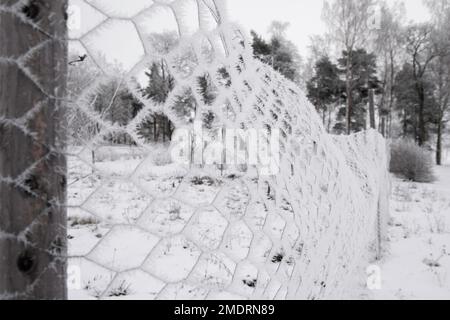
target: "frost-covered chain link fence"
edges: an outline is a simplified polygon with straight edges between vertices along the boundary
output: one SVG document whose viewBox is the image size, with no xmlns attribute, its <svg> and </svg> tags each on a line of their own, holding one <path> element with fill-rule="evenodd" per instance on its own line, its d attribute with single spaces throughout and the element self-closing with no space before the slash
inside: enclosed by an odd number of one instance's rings
<svg viewBox="0 0 450 320">
<path fill-rule="evenodd" d="M 388 192 L 387 157 L 385 140 L 373 130 L 353 137 L 333 138 L 327 134 L 315 110 L 298 87 L 255 58 L 245 33 L 227 18 L 224 1 L 204 0 L 136 0 L 124 2 L 116 0 L 72 0 L 69 45 L 70 58 L 67 114 L 68 146 L 65 152 L 68 162 L 68 228 L 69 260 L 68 281 L 70 298 L 210 299 L 223 298 L 284 299 L 317 299 L 342 297 L 354 283 L 354 277 L 364 274 L 364 264 L 379 254 L 387 215 Z M 258 157 L 252 159 L 251 145 L 256 135 Z M 220 149 L 229 142 L 237 148 L 233 151 Z M 169 153 L 190 161 L 172 161 Z M 155 140 L 162 139 L 166 144 L 151 142 L 150 136 Z"/>
</svg>

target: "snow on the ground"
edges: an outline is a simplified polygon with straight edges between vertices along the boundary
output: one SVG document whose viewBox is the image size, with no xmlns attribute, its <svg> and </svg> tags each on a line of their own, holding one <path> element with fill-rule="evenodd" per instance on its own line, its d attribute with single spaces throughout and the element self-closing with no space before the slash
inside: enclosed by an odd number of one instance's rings
<svg viewBox="0 0 450 320">
<path fill-rule="evenodd" d="M 391 220 L 389 224 L 389 239 L 388 248 L 384 259 L 380 262 L 381 274 L 381 289 L 372 291 L 372 298 L 377 299 L 415 300 L 442 299 L 450 299 L 450 166 L 436 168 L 435 172 L 438 179 L 434 184 L 421 184 L 402 181 L 393 177 L 393 186 L 391 202 Z"/>
<path fill-rule="evenodd" d="M 210 286 L 231 282 L 236 271 L 235 281 L 240 281 L 244 291 L 253 289 L 253 272 L 245 269 L 243 265 L 238 267 L 235 261 L 247 257 L 252 239 L 251 231 L 238 220 L 249 203 L 249 189 L 237 180 L 238 172 L 225 172 L 223 179 L 213 179 L 199 169 L 188 170 L 180 165 L 162 162 L 159 166 L 146 155 L 120 148 L 97 151 L 93 164 L 91 152 L 79 151 L 77 156 L 68 157 L 69 177 L 68 202 L 69 276 L 69 299 L 146 299 L 180 297 L 191 298 L 196 297 L 205 298 L 205 293 L 197 288 L 180 287 L 177 283 L 186 278 L 195 283 L 206 282 Z M 216 250 L 223 242 L 223 254 L 202 254 Z M 226 232 L 229 223 L 233 223 L 232 231 Z M 218 207 L 227 218 L 220 214 Z"/>
<path fill-rule="evenodd" d="M 263 210 L 254 203 L 249 203 L 249 191 L 246 186 L 232 179 L 217 181 L 200 174 L 193 174 L 175 164 L 151 165 L 142 159 L 139 153 L 126 157 L 121 153 L 110 159 L 100 154 L 94 167 L 89 162 L 89 157 L 69 157 L 69 245 L 70 265 L 80 266 L 83 272 L 81 290 L 70 290 L 70 299 L 90 299 L 102 296 L 108 299 L 144 299 L 186 297 L 191 299 L 193 294 L 205 299 L 207 293 L 173 284 L 189 275 L 194 278 L 202 278 L 205 270 L 217 265 L 216 276 L 223 281 L 231 281 L 233 272 L 248 285 L 242 286 L 243 295 L 248 294 L 255 273 L 249 266 L 241 265 L 236 268 L 234 263 L 221 258 L 221 264 L 216 256 L 201 255 L 202 250 L 214 250 L 225 239 L 224 253 L 236 261 L 247 255 L 251 240 L 251 233 L 245 225 L 239 226 L 239 218 L 247 207 L 250 222 L 257 225 L 264 221 Z M 375 262 L 381 269 L 381 289 L 372 291 L 349 288 L 357 297 L 365 299 L 450 299 L 450 165 L 436 168 L 437 181 L 432 184 L 421 184 L 403 181 L 393 177 L 389 239 L 383 261 Z M 236 224 L 234 233 L 225 233 L 228 222 L 219 215 L 213 204 L 221 209 L 232 223 Z M 158 242 L 158 238 L 149 238 L 148 232 L 161 236 L 178 234 L 181 229 L 190 240 L 181 235 Z M 282 220 L 279 227 L 268 231 L 276 233 L 285 227 Z M 124 176 L 134 183 L 124 183 Z M 174 257 L 183 257 L 182 262 Z M 190 274 L 195 264 L 197 269 Z M 275 221 L 269 225 L 278 226 Z M 164 283 L 170 283 L 163 290 Z M 91 261 L 101 261 L 100 265 Z"/>
</svg>

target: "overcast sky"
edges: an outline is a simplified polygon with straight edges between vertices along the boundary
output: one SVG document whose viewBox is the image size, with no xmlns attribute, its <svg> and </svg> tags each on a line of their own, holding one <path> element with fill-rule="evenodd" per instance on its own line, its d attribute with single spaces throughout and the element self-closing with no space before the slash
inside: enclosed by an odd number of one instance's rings
<svg viewBox="0 0 450 320">
<path fill-rule="evenodd" d="M 93 32 L 88 32 L 106 18 L 101 12 L 110 14 L 119 13 L 124 16 L 136 14 L 144 6 L 152 6 L 153 2 L 149 0 L 134 0 L 129 2 L 124 6 L 125 0 L 92 0 L 88 3 L 82 0 L 70 0 L 71 5 L 79 12 L 79 18 L 69 33 L 72 39 L 77 39 L 84 34 L 83 43 L 92 55 L 103 55 L 108 63 L 119 62 L 127 71 L 143 58 L 144 52 L 141 41 L 131 21 L 121 20 L 110 20 L 102 25 Z M 311 35 L 322 34 L 327 30 L 321 18 L 323 0 L 228 0 L 228 8 L 230 18 L 244 27 L 247 31 L 254 30 L 260 34 L 267 37 L 268 28 L 273 20 L 291 23 L 287 33 L 287 38 L 296 44 L 302 57 L 307 56 Z M 158 33 L 165 31 L 177 31 L 176 21 L 170 9 L 158 6 L 146 12 L 139 18 L 137 23 L 145 34 Z M 422 0 L 405 0 L 408 20 L 422 21 L 428 18 L 427 10 L 422 4 Z M 184 2 L 184 16 L 188 22 L 186 26 L 192 25 L 196 27 L 198 23 L 196 16 L 198 9 L 195 0 Z M 71 45 L 73 52 L 83 53 L 84 49 L 76 42 Z M 395 0 L 385 0 L 393 3 Z M 94 8 L 89 3 L 94 4 Z"/>
<path fill-rule="evenodd" d="M 306 55 L 310 36 L 316 34 L 323 34 L 326 29 L 321 17 L 323 4 L 323 0 L 228 0 L 228 4 L 230 17 L 238 22 L 248 30 L 254 30 L 260 34 L 267 35 L 267 31 L 271 21 L 276 20 L 289 22 L 291 26 L 288 30 L 287 37 L 297 45 L 301 54 Z M 408 20 L 423 21 L 428 18 L 427 11 L 424 7 L 421 0 L 405 0 Z M 393 3 L 393 0 L 387 0 L 387 3 Z"/>
</svg>

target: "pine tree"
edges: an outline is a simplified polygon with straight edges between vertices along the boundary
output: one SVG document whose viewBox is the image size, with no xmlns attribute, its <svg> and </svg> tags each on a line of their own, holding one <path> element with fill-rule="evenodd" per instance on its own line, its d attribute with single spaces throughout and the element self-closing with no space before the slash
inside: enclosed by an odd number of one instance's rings
<svg viewBox="0 0 450 320">
<path fill-rule="evenodd" d="M 367 111 L 367 107 L 369 96 L 369 90 L 374 90 L 379 93 L 380 89 L 380 83 L 377 77 L 377 73 L 376 56 L 363 49 L 359 49 L 352 52 L 343 51 L 342 57 L 338 61 L 340 71 L 343 76 L 347 77 L 348 60 L 351 55 L 351 68 L 352 72 L 351 77 L 346 79 L 347 86 L 346 95 L 350 94 L 353 106 L 350 111 L 350 126 L 352 132 L 358 132 L 366 129 L 368 126 L 366 122 Z M 342 108 L 338 114 L 338 122 L 335 127 L 336 132 L 344 133 L 347 129 L 347 122 L 343 119 L 348 118 L 348 108 Z M 350 97 L 346 97 L 348 101 Z"/>
<path fill-rule="evenodd" d="M 167 66 L 163 60 L 159 63 L 153 63 L 151 66 L 149 71 L 145 73 L 148 78 L 148 85 L 142 91 L 144 98 L 151 99 L 154 103 L 161 104 L 165 103 L 170 93 L 174 87 L 174 79 L 167 70 Z M 174 128 L 168 117 L 162 114 L 154 114 L 153 116 L 139 126 L 139 130 L 141 134 L 146 140 L 156 142 L 162 140 L 162 142 L 170 141 Z"/>
<path fill-rule="evenodd" d="M 296 47 L 281 34 L 274 34 L 269 43 L 255 32 L 251 32 L 253 39 L 252 46 L 255 57 L 267 64 L 272 66 L 275 70 L 279 72 L 287 78 L 297 83 L 300 83 L 301 58 Z"/>
<path fill-rule="evenodd" d="M 414 67 L 409 63 L 405 63 L 402 69 L 396 74 L 396 82 L 397 84 L 395 89 L 396 105 L 396 111 L 398 112 L 402 128 L 402 134 L 404 138 L 411 137 L 419 144 L 420 128 L 420 113 L 421 103 L 422 103 L 417 94 L 417 88 L 416 81 L 414 77 Z M 438 121 L 438 106 L 433 94 L 435 90 L 435 85 L 431 80 L 429 76 L 422 78 L 422 84 L 424 92 L 424 102 L 423 113 L 424 129 L 425 129 L 423 137 L 424 141 L 428 140 L 430 133 L 430 127 Z"/>
<path fill-rule="evenodd" d="M 340 80 L 338 66 L 331 62 L 330 57 L 325 56 L 316 62 L 314 69 L 314 75 L 307 84 L 308 97 L 312 103 L 316 106 L 317 111 L 321 114 L 324 125 L 327 126 L 327 116 L 328 118 L 328 128 L 330 128 L 332 106 L 339 98 L 343 89 L 344 83 Z"/>
</svg>

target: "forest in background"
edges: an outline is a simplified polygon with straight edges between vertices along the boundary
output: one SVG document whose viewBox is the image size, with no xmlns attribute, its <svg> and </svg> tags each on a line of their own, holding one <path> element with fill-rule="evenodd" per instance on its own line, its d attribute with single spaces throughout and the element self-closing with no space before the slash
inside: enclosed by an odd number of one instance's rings
<svg viewBox="0 0 450 320">
<path fill-rule="evenodd" d="M 429 21 L 423 23 L 407 22 L 405 6 L 400 2 L 390 3 L 373 0 L 325 0 L 322 16 L 328 27 L 327 34 L 311 36 L 308 56 L 302 58 L 292 41 L 285 36 L 289 23 L 277 21 L 272 22 L 269 29 L 270 37 L 266 39 L 252 30 L 250 39 L 255 56 L 303 88 L 321 116 L 325 127 L 332 134 L 351 134 L 373 127 L 389 139 L 409 139 L 435 153 L 436 164 L 441 164 L 445 147 L 449 144 L 446 138 L 449 132 L 448 123 L 450 119 L 450 0 L 424 0 L 431 17 Z M 110 122 L 125 126 L 134 119 L 147 101 L 163 105 L 175 85 L 166 61 L 162 60 L 151 64 L 145 72 L 145 81 L 140 81 L 135 92 L 130 92 L 122 81 L 120 69 L 109 81 L 100 85 L 96 92 L 87 98 L 92 109 Z M 166 143 L 170 141 L 175 128 L 163 113 L 156 113 L 144 120 L 137 131 L 148 142 Z M 69 119 L 71 135 L 75 144 L 82 145 L 100 133 L 100 128 L 75 108 Z M 82 92 L 86 77 L 98 77 L 89 63 L 81 63 L 71 67 L 69 74 L 69 85 L 71 96 L 76 97 Z M 197 107 L 194 93 L 187 91 L 175 99 L 174 111 L 188 121 L 193 121 Z M 199 93 L 206 105 L 213 105 L 217 93 L 208 75 L 198 78 Z M 169 32 L 162 34 L 153 34 L 151 39 L 159 49 L 167 52 L 177 44 L 177 36 Z M 110 142 L 116 144 L 133 144 L 133 139 L 125 133 L 104 137 Z M 214 124 L 214 115 L 203 114 L 204 126 L 211 128 Z M 224 69 L 218 72 L 221 79 L 225 84 L 231 80 Z M 187 61 L 193 58 L 188 55 L 182 58 Z"/>
<path fill-rule="evenodd" d="M 310 37 L 309 56 L 301 57 L 292 42 L 284 36 L 289 23 L 273 22 L 270 31 L 272 36 L 268 41 L 252 31 L 255 55 L 298 84 L 304 89 L 322 117 L 323 123 L 330 134 L 349 134 L 376 127 L 386 138 L 394 139 L 401 138 L 413 140 L 418 146 L 434 151 L 437 165 L 442 164 L 443 150 L 449 144 L 445 139 L 448 134 L 448 124 L 450 114 L 450 0 L 423 0 L 430 15 L 430 20 L 422 23 L 407 21 L 404 3 L 369 0 L 335 0 L 325 1 L 322 16 L 329 30 L 325 35 L 318 35 Z M 371 109 L 374 117 L 369 117 Z"/>
</svg>

